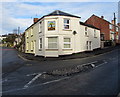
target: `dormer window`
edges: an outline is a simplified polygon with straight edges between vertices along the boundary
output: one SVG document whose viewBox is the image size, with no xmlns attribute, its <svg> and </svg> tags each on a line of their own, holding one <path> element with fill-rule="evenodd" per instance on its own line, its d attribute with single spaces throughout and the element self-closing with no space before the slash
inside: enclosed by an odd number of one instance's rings
<svg viewBox="0 0 120 97">
<path fill-rule="evenodd" d="M 64 19 L 64 29 L 70 29 L 70 20 L 68 19 Z"/>
</svg>

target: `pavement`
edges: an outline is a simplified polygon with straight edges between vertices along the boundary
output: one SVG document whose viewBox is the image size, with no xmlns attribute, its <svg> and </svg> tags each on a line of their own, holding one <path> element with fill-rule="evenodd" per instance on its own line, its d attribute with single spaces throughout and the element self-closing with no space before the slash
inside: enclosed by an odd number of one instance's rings
<svg viewBox="0 0 120 97">
<path fill-rule="evenodd" d="M 111 47 L 113 46 L 102 48 L 101 50 L 101 48 L 93 50 L 94 51 L 82 52 L 70 55 L 60 55 L 59 57 L 55 57 L 51 58 L 52 57 L 46 57 L 46 58 L 42 56 L 34 56 L 33 54 L 29 54 L 21 52 L 18 51 L 18 53 L 19 57 L 25 60 L 32 60 L 36 61 L 34 60 L 39 61 L 49 61 L 64 60 L 72 59 L 81 58 L 90 57 L 101 54 L 111 51 L 114 49 L 118 49 L 116 48 L 120 47 L 120 45 L 116 45 L 118 46 L 113 47 L 115 46 Z"/>
<path fill-rule="evenodd" d="M 113 95 L 117 95 L 119 91 L 118 86 L 118 72 L 119 68 L 118 64 L 119 60 L 119 54 L 120 50 L 119 51 L 119 46 L 112 48 L 110 48 L 106 49 L 101 51 L 103 52 L 107 51 L 104 53 L 100 54 L 101 52 L 98 53 L 93 52 L 98 55 L 94 56 L 91 54 L 92 56 L 80 58 L 79 57 L 70 59 L 69 58 L 64 60 L 58 60 L 54 61 L 55 59 L 53 61 L 51 60 L 42 61 L 38 60 L 32 61 L 34 60 L 24 60 L 24 61 L 19 68 L 15 69 L 13 64 L 9 64 L 14 70 L 10 72 L 9 72 L 5 77 L 3 73 L 2 85 L 3 83 L 3 95 L 64 95 Z M 77 72 L 76 74 L 72 75 L 64 75 L 66 71 L 64 70 L 70 71 L 70 73 L 73 69 L 73 71 L 80 69 L 74 69 L 78 66 L 83 66 L 88 64 L 95 68 L 90 68 L 90 70 L 86 70 L 85 72 Z M 13 61 L 19 62 L 20 61 L 15 59 L 14 57 Z M 56 74 L 59 74 L 59 73 L 63 73 L 62 75 L 60 74 L 60 76 L 56 76 Z M 12 54 L 12 55 L 17 56 L 17 53 Z M 5 57 L 11 57 L 10 53 L 9 55 Z M 54 75 L 50 75 L 50 72 L 52 72 Z M 5 53 L 9 53 L 9 50 L 8 52 Z M 45 74 L 48 73 L 49 73 L 49 74 Z"/>
</svg>

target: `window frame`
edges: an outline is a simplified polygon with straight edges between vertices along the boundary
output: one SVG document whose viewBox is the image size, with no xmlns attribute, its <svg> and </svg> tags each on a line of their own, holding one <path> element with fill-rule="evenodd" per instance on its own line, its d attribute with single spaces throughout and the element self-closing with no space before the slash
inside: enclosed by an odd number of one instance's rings
<svg viewBox="0 0 120 97">
<path fill-rule="evenodd" d="M 94 38 L 97 38 L 97 33 L 95 28 L 94 31 Z"/>
<path fill-rule="evenodd" d="M 42 33 L 42 21 L 40 21 L 39 24 L 39 33 Z"/>
<path fill-rule="evenodd" d="M 63 37 L 63 49 L 71 49 L 71 39 L 72 41 L 71 37 Z M 65 38 L 69 38 L 70 40 L 70 42 L 65 42 L 64 40 Z M 70 46 L 70 48 L 65 48 L 64 46 L 65 44 L 69 44 Z"/>
<path fill-rule="evenodd" d="M 41 50 L 43 46 L 42 43 L 42 38 L 39 38 L 39 50 Z"/>
<path fill-rule="evenodd" d="M 86 25 L 85 30 L 85 36 L 88 37 L 89 36 L 88 33 L 88 27 Z"/>
<path fill-rule="evenodd" d="M 33 41 L 31 41 L 31 45 L 30 45 L 31 47 L 31 51 L 35 50 L 32 48 L 34 48 L 33 45 Z"/>
<path fill-rule="evenodd" d="M 64 24 L 63 25 L 64 30 L 69 30 L 70 30 L 70 19 L 66 18 L 64 18 L 63 21 Z M 65 23 L 65 20 L 69 20 L 69 23 Z M 69 26 L 69 28 L 66 29 L 65 26 L 65 25 Z"/>
<path fill-rule="evenodd" d="M 50 49 L 58 49 L 58 42 L 58 37 L 54 36 L 56 37 L 47 37 L 48 39 L 48 44 L 47 48 Z M 49 38 L 56 38 L 57 40 L 56 42 L 49 42 Z M 56 44 L 57 46 L 56 48 L 49 48 L 49 44 Z"/>
<path fill-rule="evenodd" d="M 31 36 L 32 38 L 33 35 L 33 28 L 32 26 L 30 30 Z"/>
<path fill-rule="evenodd" d="M 109 29 L 113 29 L 113 25 L 111 24 L 109 24 Z"/>
</svg>

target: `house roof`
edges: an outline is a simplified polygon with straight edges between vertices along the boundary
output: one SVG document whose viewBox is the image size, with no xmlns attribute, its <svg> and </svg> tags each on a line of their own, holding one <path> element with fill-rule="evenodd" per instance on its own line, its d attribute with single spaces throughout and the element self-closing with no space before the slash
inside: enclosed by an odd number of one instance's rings
<svg viewBox="0 0 120 97">
<path fill-rule="evenodd" d="M 70 14 L 59 10 L 56 10 L 51 13 L 47 15 L 44 16 L 68 16 L 72 17 L 81 18 L 81 17 Z"/>
<path fill-rule="evenodd" d="M 88 22 L 86 21 L 88 20 L 92 17 L 94 16 L 107 22 L 110 24 L 111 24 L 109 21 L 105 20 L 105 19 L 93 14 L 90 18 L 89 18 L 84 22 Z"/>
<path fill-rule="evenodd" d="M 51 13 L 46 15 L 45 15 L 42 17 L 36 22 L 26 29 L 25 31 L 35 24 L 43 18 L 49 16 L 67 16 L 72 17 L 81 18 L 81 17 L 70 14 L 59 10 L 56 10 Z"/>
<path fill-rule="evenodd" d="M 85 26 L 90 27 L 95 29 L 100 30 L 100 29 L 92 25 L 81 22 L 80 23 L 80 24 Z"/>
</svg>

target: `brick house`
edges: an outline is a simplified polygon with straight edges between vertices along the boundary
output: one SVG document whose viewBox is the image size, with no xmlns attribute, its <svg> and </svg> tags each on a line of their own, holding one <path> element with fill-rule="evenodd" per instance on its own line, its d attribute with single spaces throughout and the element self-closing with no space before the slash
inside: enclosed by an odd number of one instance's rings
<svg viewBox="0 0 120 97">
<path fill-rule="evenodd" d="M 99 17 L 93 14 L 93 15 L 84 22 L 87 24 L 89 24 L 94 26 L 100 29 L 101 45 L 103 43 L 104 44 L 108 42 L 109 41 L 115 41 L 116 43 L 120 43 L 118 42 L 120 38 L 119 39 L 118 32 L 118 27 L 117 25 L 115 30 L 114 27 L 115 29 L 114 25 L 114 21 L 112 19 L 112 23 L 111 23 L 103 18 L 105 17 L 103 16 Z"/>
<path fill-rule="evenodd" d="M 101 39 L 102 40 L 106 40 L 104 41 L 109 40 L 110 40 L 110 33 L 109 26 L 110 22 L 105 20 L 103 16 L 99 17 L 93 14 L 90 18 L 85 21 L 86 24 L 90 24 L 100 29 Z"/>
</svg>

